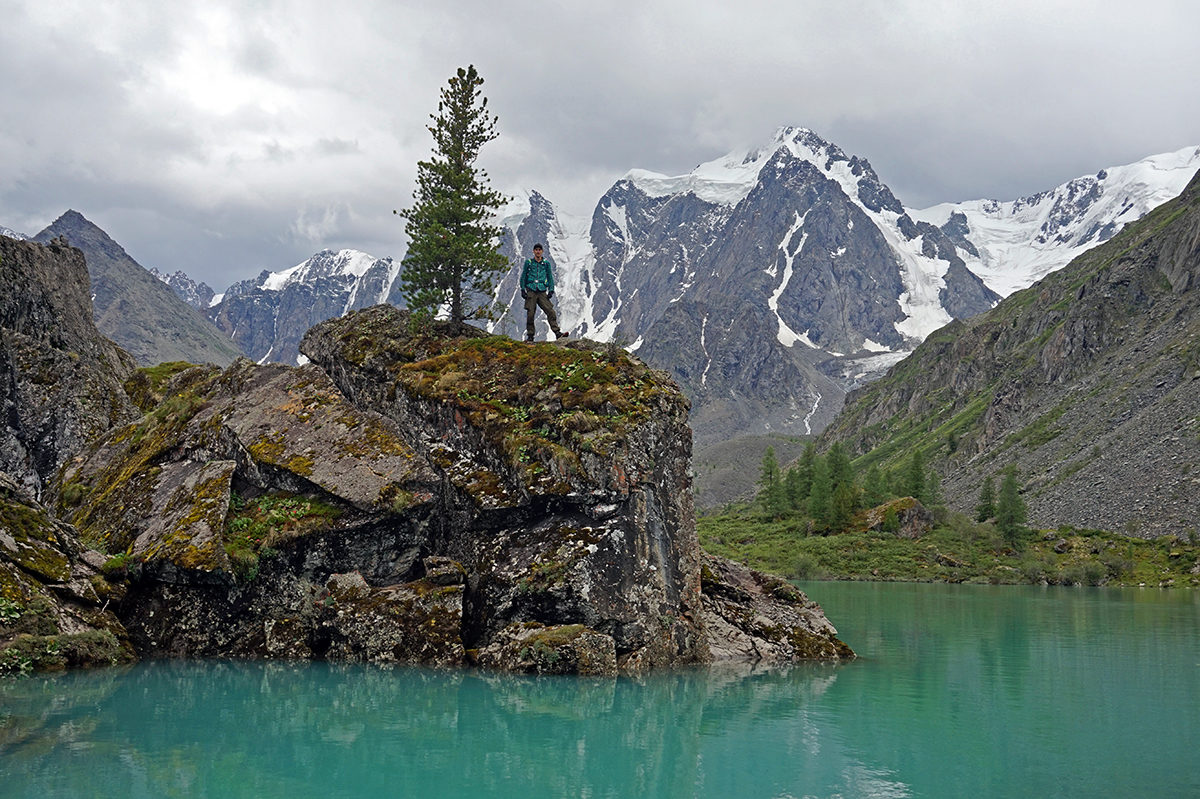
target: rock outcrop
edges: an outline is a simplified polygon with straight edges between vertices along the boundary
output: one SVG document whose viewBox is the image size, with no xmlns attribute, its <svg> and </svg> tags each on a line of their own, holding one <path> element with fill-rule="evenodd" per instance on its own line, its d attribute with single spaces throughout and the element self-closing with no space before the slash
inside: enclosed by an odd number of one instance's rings
<svg viewBox="0 0 1200 799">
<path fill-rule="evenodd" d="M 0 674 L 40 669 L 109 665 L 134 659 L 134 652 L 122 625 L 107 605 L 120 597 L 120 588 L 108 583 L 103 570 L 107 561 L 96 552 L 84 549 L 71 527 L 54 518 L 6 473 L 0 471 Z"/>
<path fill-rule="evenodd" d="M 528 346 L 468 328 L 416 331 L 407 313 L 379 305 L 312 328 L 301 345 L 311 364 L 300 368 L 237 361 L 227 369 L 181 365 L 135 393 L 146 412 L 140 420 L 115 429 L 65 469 L 53 499 L 85 538 L 127 559 L 128 587 L 117 608 L 138 651 L 150 655 L 322 658 L 441 665 L 474 664 L 516 672 L 610 674 L 705 662 L 717 654 L 780 659 L 850 656 L 818 609 L 775 585 L 755 597 L 744 644 L 712 646 L 708 631 L 718 617 L 727 642 L 737 601 L 753 595 L 746 586 L 770 581 L 741 572 L 720 601 L 702 598 L 702 571 L 691 503 L 689 405 L 671 381 L 615 348 L 584 342 Z M 735 574 L 731 564 L 707 572 Z"/>
<path fill-rule="evenodd" d="M 0 236 L 0 364 L 0 471 L 5 471 L 37 497 L 65 460 L 113 426 L 136 417 L 136 413 L 120 384 L 134 369 L 132 358 L 100 334 L 92 320 L 89 278 L 82 253 L 59 240 L 45 245 Z"/>
</svg>

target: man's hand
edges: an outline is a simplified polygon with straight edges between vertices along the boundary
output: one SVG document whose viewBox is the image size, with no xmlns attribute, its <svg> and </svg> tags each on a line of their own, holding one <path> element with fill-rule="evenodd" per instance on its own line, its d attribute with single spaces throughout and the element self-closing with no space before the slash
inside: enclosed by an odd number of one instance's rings
<svg viewBox="0 0 1200 799">
<path fill-rule="evenodd" d="M 555 293 L 552 289 L 550 292 L 549 290 L 548 295 L 547 295 L 549 299 L 553 299 L 555 295 Z"/>
<path fill-rule="evenodd" d="M 523 289 L 521 289 L 521 295 L 522 299 L 528 299 L 528 294 L 527 290 Z"/>
</svg>

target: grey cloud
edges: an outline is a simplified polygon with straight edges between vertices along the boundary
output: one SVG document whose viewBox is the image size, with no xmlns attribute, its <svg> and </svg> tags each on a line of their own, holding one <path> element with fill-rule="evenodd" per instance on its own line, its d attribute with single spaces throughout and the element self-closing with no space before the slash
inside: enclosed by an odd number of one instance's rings
<svg viewBox="0 0 1200 799">
<path fill-rule="evenodd" d="M 1200 55 L 1189 38 L 1200 26 L 1200 11 L 1170 0 L 1110 3 L 1093 9 L 1060 0 L 928 4 L 923 2 L 716 2 L 661 0 L 640 4 L 457 3 L 287 0 L 238 4 L 213 0 L 156 5 L 125 0 L 98 12 L 87 6 L 70 25 L 40 26 L 34 7 L 0 1 L 7 24 L 0 29 L 0 134 L 0 223 L 32 235 L 70 206 L 104 227 L 142 263 L 168 272 L 180 268 L 220 289 L 259 270 L 290 267 L 321 247 L 356 247 L 382 257 L 404 252 L 403 223 L 390 212 L 411 202 L 416 161 L 429 155 L 428 118 L 455 67 L 475 63 L 502 137 L 484 148 L 480 161 L 497 189 L 536 188 L 571 211 L 587 214 L 605 188 L 632 167 L 680 174 L 735 147 L 764 141 L 782 124 L 805 125 L 870 161 L 904 203 L 915 206 L 979 197 L 1010 199 L 1113 164 L 1200 143 L 1200 107 L 1180 96 L 1168 76 L 1200 75 Z M 273 97 L 217 113 L 155 88 L 204 21 L 227 12 L 235 22 L 212 47 L 212 59 L 226 58 L 238 74 L 272 88 Z"/>
</svg>

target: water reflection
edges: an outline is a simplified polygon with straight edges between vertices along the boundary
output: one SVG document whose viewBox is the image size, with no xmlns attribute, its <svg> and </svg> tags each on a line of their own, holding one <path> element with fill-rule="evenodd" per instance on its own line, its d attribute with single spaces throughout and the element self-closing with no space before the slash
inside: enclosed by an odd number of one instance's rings
<svg viewBox="0 0 1200 799">
<path fill-rule="evenodd" d="M 726 666 L 627 679 L 524 678 L 467 671 L 446 672 L 325 664 L 156 662 L 115 670 L 0 681 L 0 797 L 340 797 L 425 795 L 487 797 L 808 797 L 1200 795 L 1200 771 L 1192 765 L 1200 731 L 1200 592 L 1156 595 L 1067 589 L 1029 590 L 926 586 L 816 584 L 808 588 L 863 658 L 850 664 L 771 669 Z"/>
<path fill-rule="evenodd" d="M 784 669 L 716 668 L 656 675 L 639 680 L 536 679 L 472 672 L 437 672 L 338 665 L 155 662 L 128 669 L 42 677 L 0 684 L 0 774 L 17 795 L 84 796 L 94 791 L 121 796 L 250 796 L 411 795 L 433 791 L 440 796 L 636 796 L 827 795 L 852 790 L 854 795 L 908 795 L 863 788 L 880 782 L 878 770 L 847 758 L 822 728 L 829 722 L 813 705 L 839 678 L 835 666 Z"/>
</svg>

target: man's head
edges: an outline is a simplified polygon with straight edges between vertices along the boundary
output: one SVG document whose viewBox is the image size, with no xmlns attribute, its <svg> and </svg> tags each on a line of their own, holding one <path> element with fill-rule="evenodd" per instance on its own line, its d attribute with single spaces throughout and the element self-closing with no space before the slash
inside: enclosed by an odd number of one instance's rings
<svg viewBox="0 0 1200 799">
<path fill-rule="evenodd" d="M 542 244 L 538 243 L 533 246 L 533 255 L 536 260 L 541 260 L 543 256 L 543 249 Z"/>
</svg>

